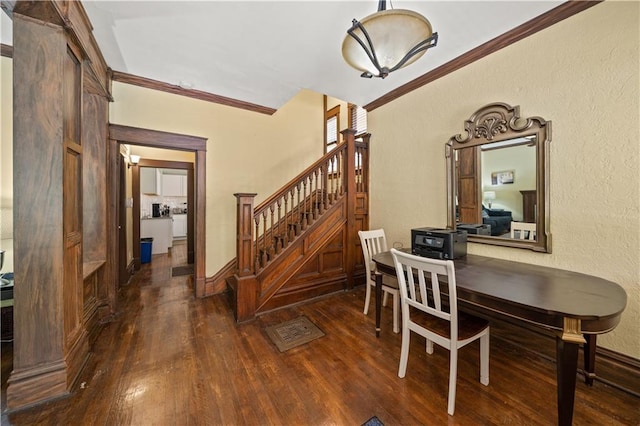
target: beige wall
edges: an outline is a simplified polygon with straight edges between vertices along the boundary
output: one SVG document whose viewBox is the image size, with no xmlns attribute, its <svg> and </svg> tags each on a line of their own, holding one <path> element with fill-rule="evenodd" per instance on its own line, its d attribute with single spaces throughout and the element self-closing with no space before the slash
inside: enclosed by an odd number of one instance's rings
<svg viewBox="0 0 640 426">
<path fill-rule="evenodd" d="M 416 226 L 446 226 L 445 144 L 452 135 L 463 132 L 463 122 L 482 105 L 498 101 L 520 106 L 523 116 L 540 116 L 554 123 L 550 153 L 551 228 L 553 254 L 547 254 L 471 243 L 468 252 L 567 269 L 597 276 L 620 283 L 628 294 L 628 303 L 620 324 L 614 331 L 598 338 L 600 345 L 640 359 L 640 208 L 639 13 L 640 3 L 606 1 L 371 112 L 368 117 L 371 134 L 371 227 L 384 227 L 390 240 L 409 245 L 409 230 Z"/>
<path fill-rule="evenodd" d="M 262 201 L 321 156 L 323 151 L 323 106 L 322 95 L 304 90 L 271 116 L 119 83 L 114 83 L 113 88 L 114 101 L 111 106 L 110 122 L 119 124 L 198 136 L 207 138 L 206 191 L 207 195 L 206 206 L 206 275 L 211 276 L 235 257 L 236 200 L 233 194 L 241 192 L 257 193 L 256 204 Z"/>
<path fill-rule="evenodd" d="M 12 62 L 11 58 L 1 57 L 0 62 L 0 173 L 0 249 L 5 250 L 5 259 L 1 273 L 13 271 L 13 148 L 13 122 L 12 95 L 13 91 Z"/>
</svg>

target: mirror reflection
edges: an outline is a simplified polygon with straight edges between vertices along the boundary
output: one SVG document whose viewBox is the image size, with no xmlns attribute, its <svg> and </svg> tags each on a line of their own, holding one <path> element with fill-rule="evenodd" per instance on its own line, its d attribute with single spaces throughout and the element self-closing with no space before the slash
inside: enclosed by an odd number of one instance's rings
<svg viewBox="0 0 640 426">
<path fill-rule="evenodd" d="M 530 137 L 508 140 L 508 141 L 482 145 L 480 149 L 481 154 L 480 163 L 482 201 L 481 206 L 481 212 L 482 223 L 490 226 L 490 235 L 505 238 L 514 238 L 535 240 L 535 232 L 525 232 L 520 229 L 513 229 L 511 222 L 531 223 L 535 224 L 536 212 L 535 196 L 536 192 L 536 166 L 535 137 Z"/>
<path fill-rule="evenodd" d="M 539 118 L 520 119 L 517 108 L 498 103 L 484 106 L 465 122 L 466 135 L 457 135 L 447 142 L 449 203 L 449 227 L 467 230 L 469 241 L 531 249 L 537 251 L 550 252 L 550 241 L 548 229 L 548 208 L 546 204 L 548 189 L 547 145 L 549 141 L 547 129 L 551 124 Z"/>
</svg>

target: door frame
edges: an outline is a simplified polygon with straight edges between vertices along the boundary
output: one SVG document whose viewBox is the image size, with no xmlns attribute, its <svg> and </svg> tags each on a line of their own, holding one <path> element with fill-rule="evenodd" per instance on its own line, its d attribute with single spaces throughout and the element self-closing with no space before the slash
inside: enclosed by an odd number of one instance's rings
<svg viewBox="0 0 640 426">
<path fill-rule="evenodd" d="M 119 204 L 124 202 L 124 197 L 119 196 L 120 175 L 119 171 L 120 151 L 120 144 L 124 144 L 144 146 L 155 148 L 195 152 L 194 177 L 193 182 L 194 206 L 191 210 L 194 214 L 193 222 L 194 254 L 194 287 L 196 297 L 203 297 L 205 293 L 206 275 L 205 263 L 206 253 L 206 150 L 207 138 L 114 124 L 109 123 L 109 132 L 108 161 L 107 167 L 108 181 L 108 204 L 109 208 L 107 226 L 108 233 L 111 237 L 109 241 L 109 260 L 107 264 L 109 271 L 109 301 L 112 313 L 117 311 L 118 272 L 118 265 L 120 237 L 118 231 L 118 218 Z"/>
</svg>

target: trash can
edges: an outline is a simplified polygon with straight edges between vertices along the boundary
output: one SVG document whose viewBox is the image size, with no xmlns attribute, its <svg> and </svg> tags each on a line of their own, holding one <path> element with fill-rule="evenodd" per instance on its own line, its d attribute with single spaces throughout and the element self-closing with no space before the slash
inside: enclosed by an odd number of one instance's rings
<svg viewBox="0 0 640 426">
<path fill-rule="evenodd" d="M 153 238 L 141 238 L 141 262 L 142 264 L 151 262 L 152 246 Z"/>
</svg>

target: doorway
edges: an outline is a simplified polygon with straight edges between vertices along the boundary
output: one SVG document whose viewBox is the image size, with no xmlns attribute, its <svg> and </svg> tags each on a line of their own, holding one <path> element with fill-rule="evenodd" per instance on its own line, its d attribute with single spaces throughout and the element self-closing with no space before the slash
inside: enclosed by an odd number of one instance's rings
<svg viewBox="0 0 640 426">
<path fill-rule="evenodd" d="M 194 266 L 194 285 L 196 297 L 203 297 L 206 279 L 205 262 L 206 232 L 205 227 L 206 207 L 206 138 L 110 124 L 109 129 L 109 205 L 122 207 L 111 214 L 107 227 L 115 237 L 110 243 L 109 249 L 114 261 L 110 266 L 111 282 L 109 296 L 113 311 L 116 310 L 118 283 L 118 261 L 122 247 L 126 247 L 126 224 L 121 222 L 123 216 L 120 212 L 125 205 L 125 197 L 122 191 L 122 171 L 123 158 L 121 151 L 121 144 L 181 151 L 189 151 L 194 153 L 194 162 L 190 163 L 159 160 L 141 160 L 136 166 L 132 165 L 132 188 L 138 188 L 138 201 L 133 191 L 133 256 L 139 263 L 140 255 L 140 228 L 139 171 L 142 166 L 152 167 L 185 168 L 190 175 L 188 193 L 192 194 L 191 205 L 187 206 L 188 216 L 191 216 L 191 222 L 186 233 L 191 236 L 193 248 L 191 262 Z"/>
<path fill-rule="evenodd" d="M 175 230 L 173 221 L 178 219 L 173 217 L 178 210 L 186 212 L 185 230 L 179 234 L 186 236 L 187 244 L 187 263 L 192 265 L 195 261 L 194 226 L 194 211 L 195 207 L 194 196 L 194 162 L 174 161 L 150 158 L 142 158 L 137 165 L 133 166 L 132 175 L 132 197 L 133 201 L 132 222 L 133 261 L 136 271 L 140 268 L 141 259 L 140 244 L 140 237 L 151 237 L 149 229 L 153 228 L 162 232 L 157 223 L 151 226 L 144 227 L 149 224 L 148 220 L 161 223 L 167 222 L 168 229 Z M 146 150 L 145 156 L 160 158 L 172 155 L 173 150 L 160 150 L 154 148 Z M 154 244 L 154 253 L 166 253 L 172 242 L 168 240 L 163 247 Z"/>
</svg>

